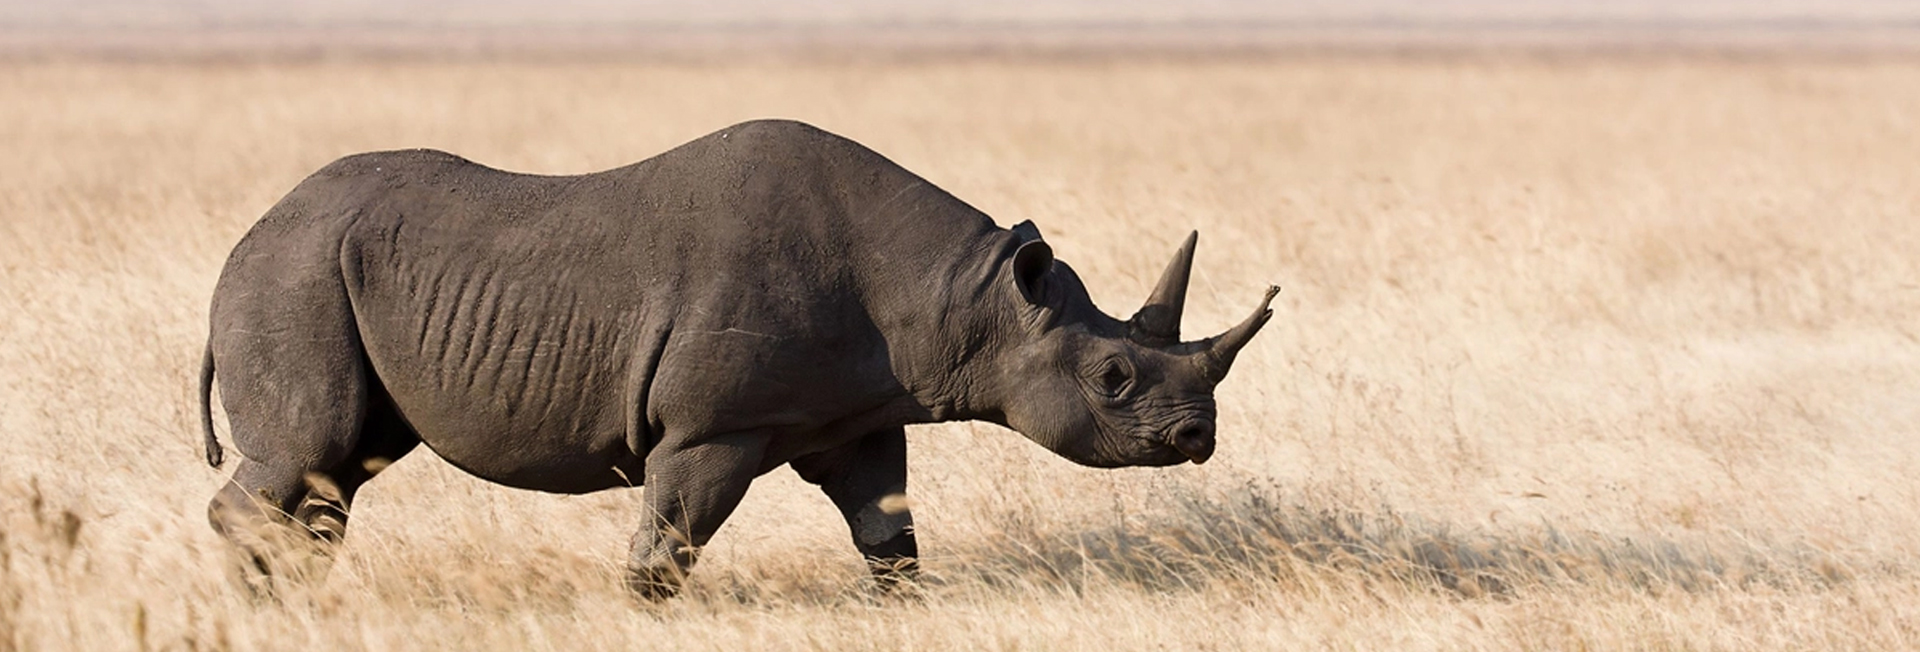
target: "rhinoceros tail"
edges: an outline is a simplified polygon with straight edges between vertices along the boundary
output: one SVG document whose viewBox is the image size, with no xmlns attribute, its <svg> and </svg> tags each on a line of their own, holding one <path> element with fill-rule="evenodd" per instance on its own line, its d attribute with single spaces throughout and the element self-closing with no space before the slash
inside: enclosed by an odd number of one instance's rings
<svg viewBox="0 0 1920 652">
<path fill-rule="evenodd" d="M 211 467 L 218 468 L 223 464 L 223 450 L 216 437 L 212 413 L 211 394 L 215 371 L 211 340 L 209 341 L 204 353 L 199 383 L 199 392 L 202 423 L 205 440 L 205 452 L 207 461 Z"/>
</svg>

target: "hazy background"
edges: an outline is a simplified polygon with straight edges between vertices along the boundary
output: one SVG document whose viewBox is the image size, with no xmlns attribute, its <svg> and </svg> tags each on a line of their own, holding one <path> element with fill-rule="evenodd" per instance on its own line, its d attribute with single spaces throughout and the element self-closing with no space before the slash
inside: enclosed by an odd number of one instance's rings
<svg viewBox="0 0 1920 652">
<path fill-rule="evenodd" d="M 850 0 L 719 0 L 692 2 L 588 0 L 480 0 L 200 1 L 76 0 L 45 2 L 10 0 L 0 4 L 0 46 L 8 50 L 196 54 L 274 53 L 303 55 L 378 52 L 474 53 L 479 52 L 739 51 L 932 52 L 1080 51 L 1116 48 L 1191 51 L 1298 49 L 1394 49 L 1435 47 L 1593 49 L 1693 48 L 1750 50 L 1785 46 L 1832 51 L 1911 49 L 1920 39 L 1920 3 L 1891 0 L 1621 0 L 1595 3 L 1570 0 L 1199 0 L 1178 2 L 1067 0 L 983 0 L 978 2 Z"/>
</svg>

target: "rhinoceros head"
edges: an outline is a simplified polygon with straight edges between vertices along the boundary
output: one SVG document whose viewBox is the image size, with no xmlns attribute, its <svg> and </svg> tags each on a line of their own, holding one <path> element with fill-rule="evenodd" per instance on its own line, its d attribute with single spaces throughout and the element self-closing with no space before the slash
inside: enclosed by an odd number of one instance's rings
<svg viewBox="0 0 1920 652">
<path fill-rule="evenodd" d="M 1197 234 L 1189 235 L 1144 306 L 1128 321 L 1108 316 L 1094 306 L 1083 284 L 1068 265 L 1054 261 L 1050 248 L 1030 225 L 1023 223 L 1014 233 L 1026 235 L 1009 262 L 1009 299 L 1019 317 L 998 359 L 1003 392 L 999 402 L 1005 424 L 1073 462 L 1100 467 L 1172 465 L 1187 461 L 1203 464 L 1214 452 L 1216 413 L 1213 390 L 1225 377 L 1237 353 L 1271 317 L 1270 302 L 1279 289 L 1271 287 L 1254 314 L 1222 335 L 1182 343 L 1178 333 Z"/>
</svg>

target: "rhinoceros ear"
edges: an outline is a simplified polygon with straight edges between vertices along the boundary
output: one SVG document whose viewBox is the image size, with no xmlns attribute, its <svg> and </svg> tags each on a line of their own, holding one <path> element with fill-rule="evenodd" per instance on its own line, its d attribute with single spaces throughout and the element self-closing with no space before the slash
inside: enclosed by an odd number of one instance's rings
<svg viewBox="0 0 1920 652">
<path fill-rule="evenodd" d="M 1036 225 L 1034 225 L 1032 221 L 1028 220 L 1019 223 L 1010 228 L 1010 230 L 1019 242 L 1025 242 L 1041 240 L 1042 237 Z"/>
<path fill-rule="evenodd" d="M 1015 282 L 1024 298 L 1031 304 L 1039 305 L 1045 303 L 1045 278 L 1052 268 L 1054 260 L 1050 246 L 1043 241 L 1036 239 L 1022 243 L 1013 255 L 1012 268 Z"/>
</svg>

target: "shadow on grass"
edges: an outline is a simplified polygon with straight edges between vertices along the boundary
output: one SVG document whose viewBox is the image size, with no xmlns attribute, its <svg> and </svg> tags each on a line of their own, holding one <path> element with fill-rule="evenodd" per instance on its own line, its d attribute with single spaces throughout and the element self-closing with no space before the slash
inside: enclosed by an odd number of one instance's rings
<svg viewBox="0 0 1920 652">
<path fill-rule="evenodd" d="M 1334 578 L 1356 578 L 1477 597 L 1506 595 L 1528 587 L 1579 584 L 1618 586 L 1653 592 L 1728 587 L 1827 588 L 1863 575 L 1905 577 L 1913 574 L 1907 562 L 1837 554 L 1807 546 L 1724 533 L 1683 539 L 1558 529 L 1549 525 L 1491 530 L 1469 528 L 1386 509 L 1369 510 L 1287 500 L 1277 486 L 1249 483 L 1231 492 L 1193 489 L 1171 492 L 1169 502 L 1149 512 L 1119 515 L 1106 525 L 1055 521 L 1036 511 L 1005 507 L 985 515 L 992 528 L 967 531 L 929 551 L 924 589 L 936 595 L 985 589 L 1074 593 L 1111 585 L 1165 592 L 1225 585 L 1301 586 Z M 350 578 L 315 586 L 294 602 L 321 604 L 371 596 L 380 604 L 481 612 L 566 609 L 579 601 L 632 601 L 619 584 L 619 561 L 601 551 L 543 544 L 517 545 L 477 531 L 430 552 L 413 546 L 364 548 L 346 560 Z M 697 572 L 685 599 L 665 605 L 635 604 L 645 611 L 672 614 L 744 604 L 765 607 L 888 604 L 850 553 L 769 551 L 771 557 L 730 567 L 705 566 Z M 41 589 L 94 582 L 93 571 L 74 565 L 74 550 L 84 547 L 83 520 L 73 510 L 45 501 L 37 486 L 25 492 L 27 499 L 0 511 L 0 610 L 0 632 L 21 621 L 26 597 Z"/>
<path fill-rule="evenodd" d="M 1167 508 L 1120 520 L 1106 527 L 1072 530 L 1048 526 L 1024 515 L 1004 514 L 993 536 L 953 542 L 931 583 L 978 582 L 996 586 L 1050 586 L 1079 593 L 1093 583 L 1112 583 L 1162 591 L 1259 578 L 1283 583 L 1305 581 L 1311 573 L 1339 572 L 1374 580 L 1430 587 L 1470 597 L 1507 595 L 1520 587 L 1571 583 L 1621 585 L 1645 591 L 1694 591 L 1719 587 L 1829 587 L 1863 573 L 1905 573 L 1899 567 L 1849 563 L 1833 554 L 1802 545 L 1779 545 L 1731 534 L 1685 541 L 1654 536 L 1625 536 L 1600 532 L 1570 532 L 1547 525 L 1491 531 L 1460 527 L 1394 511 L 1313 506 L 1284 502 L 1276 488 L 1251 483 L 1231 497 L 1183 491 Z"/>
</svg>

